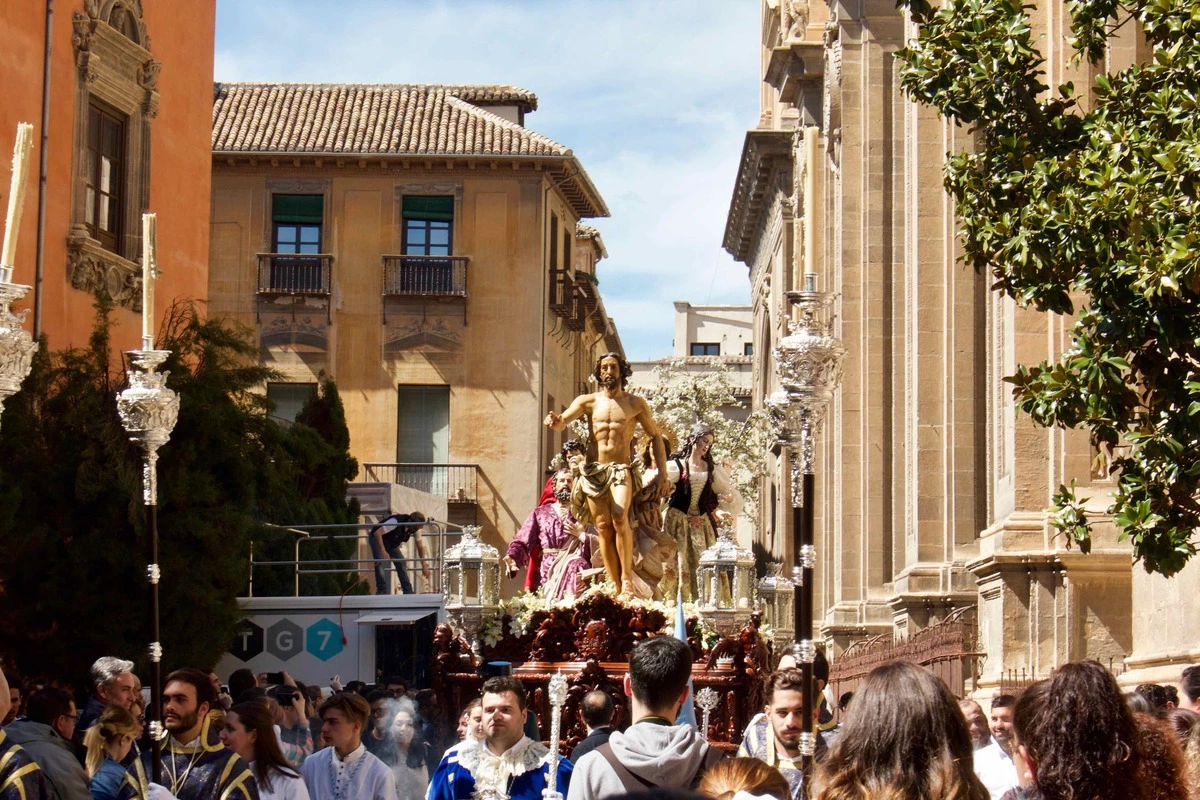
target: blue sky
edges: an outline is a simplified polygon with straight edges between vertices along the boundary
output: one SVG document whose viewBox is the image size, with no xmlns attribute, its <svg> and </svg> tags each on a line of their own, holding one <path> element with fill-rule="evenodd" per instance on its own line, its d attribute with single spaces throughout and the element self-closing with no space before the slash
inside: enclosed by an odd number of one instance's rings
<svg viewBox="0 0 1200 800">
<path fill-rule="evenodd" d="M 600 289 L 629 356 L 637 361 L 668 356 L 672 348 L 674 300 L 696 303 L 748 303 L 748 271 L 721 249 L 721 238 L 744 135 L 758 120 L 759 3 L 748 0 L 263 0 L 217 0 L 216 80 L 411 83 L 470 83 L 513 84 L 536 92 L 540 109 L 526 118 L 526 125 L 574 149 L 605 198 L 613 217 L 588 221 L 601 231 L 610 257 L 600 264 Z"/>
</svg>

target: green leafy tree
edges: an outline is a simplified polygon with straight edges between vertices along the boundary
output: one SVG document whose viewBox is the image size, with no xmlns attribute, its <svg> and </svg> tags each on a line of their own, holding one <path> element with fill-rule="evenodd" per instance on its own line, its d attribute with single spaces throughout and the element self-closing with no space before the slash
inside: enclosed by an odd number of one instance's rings
<svg viewBox="0 0 1200 800">
<path fill-rule="evenodd" d="M 8 401 L 0 425 L 0 552 L 0 652 L 25 675 L 43 674 L 81 680 L 93 658 L 106 654 L 130 657 L 144 666 L 148 639 L 147 530 L 141 495 L 141 454 L 120 425 L 115 400 L 123 380 L 111 353 L 109 309 L 101 305 L 88 347 L 50 354 L 43 343 L 22 391 Z M 320 493 L 328 521 L 343 522 L 354 509 L 331 502 L 335 483 L 354 473 L 334 409 L 313 413 L 328 420 L 329 441 L 305 424 L 285 429 L 267 418 L 267 400 L 255 392 L 273 373 L 259 363 L 258 352 L 247 331 L 201 317 L 191 305 L 179 305 L 170 314 L 159 337 L 160 348 L 171 350 L 169 386 L 182 396 L 178 423 L 158 462 L 162 627 L 165 666 L 210 666 L 226 649 L 240 613 L 235 600 L 248 581 L 250 541 L 270 535 L 265 525 L 279 509 L 298 507 L 315 515 L 322 509 L 304 505 L 303 486 L 314 504 Z M 326 384 L 322 402 L 340 409 L 333 386 Z"/>
<path fill-rule="evenodd" d="M 1200 94 L 1200 2 L 1073 0 L 1067 2 L 1075 54 L 1097 76 L 1084 104 L 1071 83 L 1049 88 L 1026 4 L 1012 0 L 951 0 L 935 10 L 926 0 L 901 0 L 919 24 L 919 36 L 900 52 L 902 86 L 911 97 L 976 130 L 974 152 L 950 154 L 944 181 L 956 204 L 965 258 L 976 270 L 994 275 L 995 287 L 1023 306 L 1073 317 L 1072 344 L 1059 360 L 1021 368 L 1010 378 L 1018 404 L 1038 425 L 1085 429 L 1118 480 L 1110 513 L 1147 571 L 1174 575 L 1196 551 L 1192 537 L 1200 522 L 1200 259 L 1197 194 L 1200 189 L 1200 138 L 1197 134 L 1197 98 Z M 1110 74 L 1103 73 L 1107 42 L 1117 29 L 1134 30 L 1140 26 L 1153 50 L 1153 60 Z M 1073 485 L 1058 488 L 1055 527 L 1086 552 L 1090 547 L 1092 524 Z"/>
</svg>

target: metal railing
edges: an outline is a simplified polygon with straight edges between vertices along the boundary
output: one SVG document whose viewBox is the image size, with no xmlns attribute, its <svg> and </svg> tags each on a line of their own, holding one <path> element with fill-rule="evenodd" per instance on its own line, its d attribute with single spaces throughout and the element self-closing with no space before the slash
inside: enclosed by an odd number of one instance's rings
<svg viewBox="0 0 1200 800">
<path fill-rule="evenodd" d="M 357 540 L 356 552 L 370 535 L 370 531 L 380 523 L 363 523 L 359 524 L 330 524 L 296 525 L 281 528 L 295 535 L 294 558 L 290 560 L 256 560 L 254 541 L 250 546 L 250 575 L 246 593 L 246 597 L 254 597 L 254 578 L 256 569 L 286 569 L 292 578 L 292 596 L 299 597 L 302 576 L 355 574 L 379 595 L 374 578 L 375 564 L 392 565 L 393 559 L 389 556 L 381 559 L 352 557 L 343 559 L 305 557 L 300 546 L 331 540 Z M 421 532 L 401 546 L 407 572 L 416 593 L 440 593 L 442 584 L 443 556 L 447 548 L 446 537 L 457 537 L 461 534 L 452 523 L 431 520 L 421 525 L 433 525 L 437 530 Z M 394 593 L 398 580 L 394 568 L 386 568 L 389 584 L 384 594 Z M 349 534 L 321 535 L 322 529 L 347 529 L 359 528 L 361 533 Z M 416 541 L 419 535 L 426 553 L 424 557 L 419 556 Z M 429 565 L 431 575 L 425 579 L 421 565 Z"/>
<path fill-rule="evenodd" d="M 294 254 L 260 253 L 258 259 L 257 291 L 261 295 L 305 295 L 326 296 L 330 294 L 333 255 L 327 254 Z"/>
<path fill-rule="evenodd" d="M 467 297 L 467 270 L 469 256 L 383 255 L 383 296 L 418 296 Z"/>
<path fill-rule="evenodd" d="M 478 466 L 474 464 L 396 463 L 363 463 L 363 481 L 372 482 L 393 483 L 447 499 L 449 502 L 478 503 Z"/>
<path fill-rule="evenodd" d="M 926 668 L 945 682 L 957 697 L 977 689 L 978 661 L 987 654 L 979 651 L 977 626 L 973 606 L 954 611 L 944 619 L 901 640 L 894 640 L 890 633 L 854 643 L 831 663 L 829 682 L 834 686 L 835 697 L 849 691 L 856 691 L 859 685 L 875 667 L 897 659 L 908 660 Z"/>
</svg>

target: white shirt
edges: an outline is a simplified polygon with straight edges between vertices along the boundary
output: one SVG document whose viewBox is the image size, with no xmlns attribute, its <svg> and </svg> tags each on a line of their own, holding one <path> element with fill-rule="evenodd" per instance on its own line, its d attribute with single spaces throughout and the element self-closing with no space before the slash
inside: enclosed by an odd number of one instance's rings
<svg viewBox="0 0 1200 800">
<path fill-rule="evenodd" d="M 295 777 L 283 773 L 278 770 L 273 770 L 270 776 L 271 780 L 271 788 L 269 792 L 260 782 L 258 786 L 260 800 L 310 800 L 310 796 L 302 777 Z M 254 761 L 249 765 L 257 780 L 257 772 Z"/>
<path fill-rule="evenodd" d="M 301 772 L 311 800 L 398 800 L 395 783 L 391 770 L 379 759 L 360 745 L 344 759 L 338 758 L 334 747 L 327 747 L 309 756 L 301 767 Z"/>
<path fill-rule="evenodd" d="M 1011 756 L 1006 753 L 993 738 L 991 743 L 974 751 L 974 769 L 977 776 L 986 787 L 992 800 L 999 800 L 1008 790 L 1018 786 L 1017 773 Z"/>
</svg>

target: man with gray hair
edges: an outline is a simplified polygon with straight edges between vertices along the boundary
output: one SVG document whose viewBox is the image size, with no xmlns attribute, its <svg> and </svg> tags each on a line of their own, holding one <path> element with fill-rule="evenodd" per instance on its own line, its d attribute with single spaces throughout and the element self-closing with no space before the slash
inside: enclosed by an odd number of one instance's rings
<svg viewBox="0 0 1200 800">
<path fill-rule="evenodd" d="M 104 656 L 97 659 L 92 665 L 89 675 L 93 691 L 84 710 L 80 713 L 75 729 L 74 741 L 81 746 L 85 732 L 95 724 L 100 714 L 107 705 L 117 705 L 128 710 L 132 709 L 136 692 L 137 680 L 133 672 L 134 662 L 110 656 Z"/>
</svg>

